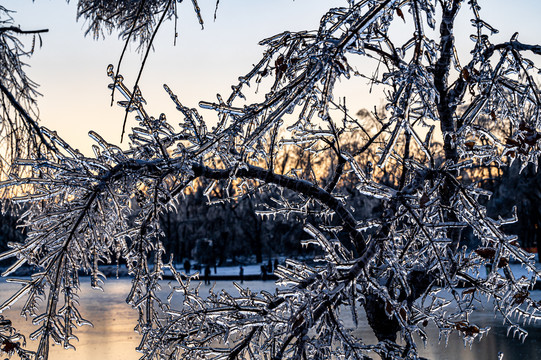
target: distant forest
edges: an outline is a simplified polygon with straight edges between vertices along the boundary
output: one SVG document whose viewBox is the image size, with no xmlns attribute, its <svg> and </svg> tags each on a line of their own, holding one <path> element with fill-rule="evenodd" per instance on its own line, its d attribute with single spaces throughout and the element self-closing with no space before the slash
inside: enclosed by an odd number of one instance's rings
<svg viewBox="0 0 541 360">
<path fill-rule="evenodd" d="M 166 252 L 175 254 L 175 259 L 190 258 L 201 263 L 216 263 L 221 266 L 228 258 L 241 263 L 247 259 L 254 259 L 257 263 L 279 255 L 296 256 L 310 256 L 317 255 L 312 248 L 302 248 L 299 240 L 310 238 L 304 233 L 301 221 L 292 221 L 281 215 L 257 215 L 256 210 L 263 212 L 267 209 L 256 208 L 256 204 L 266 203 L 270 208 L 277 205 L 273 202 L 279 197 L 274 195 L 279 190 L 275 188 L 267 188 L 248 197 L 244 197 L 235 202 L 222 202 L 217 206 L 209 206 L 207 197 L 203 194 L 207 184 L 203 184 L 183 202 L 177 212 L 169 212 L 163 215 L 161 221 L 164 234 L 163 241 Z M 517 208 L 518 222 L 506 226 L 509 233 L 518 235 L 521 246 L 534 253 L 541 247 L 541 175 L 531 166 L 525 168 L 519 176 L 520 167 L 518 162 L 505 171 L 495 168 L 492 174 L 485 174 L 483 178 L 477 181 L 488 182 L 494 194 L 487 201 L 487 206 L 490 216 L 507 218 L 513 215 L 513 205 Z M 383 202 L 359 193 L 346 181 L 341 184 L 341 191 L 354 198 L 355 213 L 366 219 L 368 213 L 384 213 Z M 471 247 L 480 244 L 472 233 L 463 235 L 469 237 Z M 314 223 L 321 223 L 321 218 L 313 216 L 310 221 Z M 213 190 L 219 193 L 223 188 L 217 183 Z M 389 176 L 388 182 L 392 183 L 398 180 Z M 333 226 L 332 219 L 329 219 L 328 226 Z"/>
<path fill-rule="evenodd" d="M 299 204 L 299 197 L 292 194 L 289 198 L 286 190 L 281 190 L 274 186 L 267 185 L 234 200 L 220 201 L 232 194 L 223 194 L 226 183 L 206 181 L 194 184 L 193 189 L 177 207 L 161 214 L 162 243 L 166 254 L 173 254 L 175 262 L 180 263 L 187 259 L 200 264 L 223 265 L 227 263 L 239 264 L 260 263 L 279 256 L 298 257 L 318 256 L 317 249 L 303 248 L 300 240 L 310 238 L 304 233 L 301 218 L 293 219 L 294 213 L 286 217 L 282 213 L 287 213 L 288 205 L 276 199 L 290 199 L 292 208 Z M 475 168 L 470 171 L 462 176 L 472 182 L 478 182 L 494 194 L 486 201 L 488 216 L 508 218 L 513 215 L 513 206 L 517 208 L 518 222 L 507 226 L 508 233 L 519 235 L 520 246 L 534 252 L 541 248 L 541 176 L 531 165 L 525 168 L 519 176 L 520 166 L 518 160 L 509 168 L 490 167 L 483 173 L 476 173 Z M 326 161 L 341 166 L 330 151 L 328 157 L 314 158 L 297 146 L 284 146 L 276 156 L 276 172 L 286 174 L 292 168 L 312 169 L 302 174 L 294 174 L 299 178 L 316 179 L 320 186 L 324 187 L 334 180 L 329 175 L 318 171 Z M 382 201 L 359 193 L 354 187 L 348 176 L 344 176 L 336 187 L 344 194 L 350 197 L 354 212 L 361 218 L 383 215 L 385 210 Z M 21 242 L 24 238 L 24 227 L 16 223 L 16 218 L 7 207 L 0 216 L 0 251 L 7 251 L 9 242 Z M 391 163 L 386 169 L 373 169 L 373 176 L 378 177 L 387 185 L 395 186 L 402 180 L 394 177 L 401 172 L 393 170 L 399 165 Z M 338 225 L 331 218 L 322 217 L 320 213 L 308 218 L 310 223 L 331 227 Z M 132 205 L 137 208 L 138 199 L 148 195 L 142 191 L 132 195 Z M 480 244 L 474 234 L 465 232 L 471 247 Z M 352 152 L 360 147 L 358 139 L 352 138 L 348 144 Z M 371 115 L 362 109 L 358 115 L 365 118 Z M 374 127 L 381 129 L 381 123 L 375 122 Z M 374 154 L 370 152 L 366 156 L 375 158 Z M 299 161 L 308 163 L 299 167 Z"/>
</svg>

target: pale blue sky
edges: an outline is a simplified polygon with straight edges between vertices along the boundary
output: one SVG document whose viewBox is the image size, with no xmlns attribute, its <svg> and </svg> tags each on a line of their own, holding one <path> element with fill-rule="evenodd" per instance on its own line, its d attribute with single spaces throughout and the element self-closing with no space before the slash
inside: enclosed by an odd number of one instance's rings
<svg viewBox="0 0 541 360">
<path fill-rule="evenodd" d="M 151 114 L 157 116 L 164 111 L 173 124 L 178 124 L 179 115 L 161 87 L 166 82 L 186 106 L 196 107 L 199 100 L 215 100 L 216 92 L 227 96 L 231 85 L 237 82 L 237 78 L 250 70 L 251 64 L 257 62 L 264 49 L 256 44 L 259 40 L 285 30 L 316 29 L 323 12 L 331 6 L 346 4 L 344 0 L 221 0 L 217 20 L 213 21 L 215 0 L 199 0 L 205 22 L 205 30 L 201 31 L 193 12 L 191 1 L 180 3 L 179 38 L 177 46 L 173 46 L 173 22 L 164 25 L 155 44 L 155 52 L 151 54 L 140 84 Z M 40 90 L 44 95 L 39 101 L 42 124 L 55 129 L 73 145 L 87 154 L 91 146 L 87 134 L 91 129 L 100 133 L 111 142 L 119 142 L 124 111 L 117 107 L 109 108 L 110 94 L 107 88 L 106 66 L 110 63 L 117 64 L 123 44 L 115 35 L 99 41 L 83 36 L 84 24 L 75 22 L 75 0 L 69 5 L 63 0 L 2 0 L 2 6 L 18 11 L 14 16 L 17 24 L 24 29 L 48 28 L 50 32 L 43 35 L 43 45 L 28 62 L 32 66 L 28 71 L 31 77 L 41 85 Z M 481 0 L 480 4 L 488 22 L 500 30 L 499 39 L 506 42 L 515 30 L 520 32 L 520 39 L 525 42 L 541 43 L 541 0 Z M 361 81 L 354 85 L 342 85 L 337 96 L 347 96 L 350 107 L 371 107 L 379 103 L 376 97 L 367 95 Z M 141 58 L 133 46 L 124 63 L 121 71 L 125 77 L 128 85 L 133 85 Z M 469 45 L 467 38 L 473 29 L 467 19 L 460 18 L 461 25 L 456 32 L 457 38 L 463 38 L 461 45 Z"/>
</svg>

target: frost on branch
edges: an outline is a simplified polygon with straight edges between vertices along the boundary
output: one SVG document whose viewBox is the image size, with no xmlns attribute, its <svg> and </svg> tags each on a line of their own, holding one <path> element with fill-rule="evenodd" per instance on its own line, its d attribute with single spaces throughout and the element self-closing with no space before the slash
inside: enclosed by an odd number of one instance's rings
<svg viewBox="0 0 541 360">
<path fill-rule="evenodd" d="M 26 157 L 30 154 L 41 154 L 52 150 L 51 146 L 40 133 L 36 119 L 37 115 L 36 98 L 40 95 L 37 89 L 38 85 L 29 78 L 25 71 L 26 64 L 24 59 L 31 56 L 36 48 L 40 47 L 42 42 L 41 33 L 46 33 L 48 29 L 21 29 L 16 23 L 12 16 L 12 12 L 0 5 L 0 99 L 1 103 L 0 112 L 0 141 L 2 145 L 2 150 L 0 156 L 0 178 L 5 179 L 6 175 L 11 171 L 10 167 L 13 161 L 20 157 Z M 2 192 L 2 199 L 10 195 L 5 188 Z"/>
<path fill-rule="evenodd" d="M 193 358 L 233 359 L 330 358 L 363 359 L 374 353 L 385 359 L 418 359 L 417 336 L 427 341 L 426 325 L 436 325 L 442 339 L 457 331 L 468 345 L 489 332 L 470 320 L 478 301 L 488 301 L 502 317 L 512 335 L 524 339 L 523 321 L 539 320 L 540 305 L 528 296 L 538 276 L 533 257 L 521 249 L 515 236 L 503 232 L 502 226 L 517 219 L 491 219 L 483 205 L 491 194 L 480 186 L 482 168 L 495 164 L 504 168 L 514 161 L 537 164 L 539 153 L 539 90 L 536 83 L 538 67 L 525 54 L 541 55 L 541 47 L 522 43 L 515 34 L 507 43 L 492 44 L 490 35 L 497 30 L 483 20 L 477 1 L 418 1 L 348 1 L 345 7 L 328 10 L 315 31 L 283 32 L 260 42 L 266 49 L 260 61 L 233 86 L 229 96 L 200 102 L 200 108 L 216 112 L 216 121 L 207 122 L 200 111 L 186 106 L 169 86 L 163 86 L 179 112 L 174 122 L 162 114 L 156 118 L 146 112 L 144 96 L 138 86 L 131 92 L 112 65 L 106 71 L 124 100 L 117 103 L 136 116 L 128 151 L 112 145 L 93 131 L 94 157 L 87 157 L 72 148 L 54 132 L 42 127 L 41 134 L 58 150 L 49 156 L 32 156 L 16 161 L 16 175 L 28 168 L 41 176 L 13 176 L 0 184 L 3 188 L 24 187 L 13 200 L 27 207 L 22 219 L 30 235 L 24 244 L 14 244 L 0 258 L 16 258 L 7 275 L 26 262 L 39 269 L 4 306 L 24 298 L 23 314 L 32 317 L 38 328 L 32 336 L 41 340 L 38 357 L 46 358 L 50 339 L 69 348 L 75 327 L 88 323 L 76 309 L 80 269 L 89 274 L 96 289 L 104 279 L 98 265 L 124 259 L 134 280 L 127 301 L 139 312 L 138 332 L 143 336 L 138 350 L 148 359 Z M 239 286 L 234 294 L 214 289 L 207 298 L 200 295 L 198 285 L 175 270 L 164 253 L 158 215 L 175 209 L 190 188 L 200 186 L 202 178 L 211 182 L 205 192 L 211 205 L 274 189 L 277 197 L 258 206 L 257 214 L 270 218 L 283 217 L 302 222 L 306 233 L 303 245 L 320 247 L 321 255 L 314 266 L 291 260 L 277 269 L 279 289 L 274 293 L 255 293 Z M 374 86 L 384 89 L 385 107 L 361 118 L 351 114 L 343 101 L 333 98 L 336 83 L 364 75 L 351 64 L 360 58 L 376 65 L 378 71 L 364 71 Z M 473 20 L 472 52 L 462 56 L 454 47 L 453 29 L 458 11 L 468 12 Z M 374 344 L 360 338 L 340 320 L 344 311 L 351 315 L 356 327 L 364 317 L 378 339 Z M 366 214 L 355 211 L 355 193 L 379 200 L 383 211 Z M 393 40 L 391 31 L 398 17 L 415 31 L 403 44 Z M 158 297 L 164 268 L 169 268 L 177 282 L 167 300 Z M 517 278 L 508 264 L 520 262 L 532 276 Z M 254 91 L 265 93 L 260 101 L 252 101 Z M 217 198 L 213 187 L 224 189 Z M 183 306 L 173 306 L 178 297 Z M 300 153 L 295 162 L 288 158 Z"/>
</svg>

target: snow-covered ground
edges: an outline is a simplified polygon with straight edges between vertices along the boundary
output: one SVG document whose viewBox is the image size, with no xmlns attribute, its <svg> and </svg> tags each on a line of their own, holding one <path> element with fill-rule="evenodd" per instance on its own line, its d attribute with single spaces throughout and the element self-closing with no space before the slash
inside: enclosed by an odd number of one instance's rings
<svg viewBox="0 0 541 360">
<path fill-rule="evenodd" d="M 212 278 L 226 277 L 229 278 L 236 277 L 240 278 L 240 265 L 235 265 L 233 266 L 218 266 L 215 273 L 214 267 L 211 267 L 211 272 L 210 274 Z M 105 275 L 108 278 L 125 277 L 129 276 L 128 271 L 125 265 L 115 266 L 117 265 L 104 265 L 99 268 Z M 262 275 L 261 266 L 263 265 L 267 266 L 268 262 L 266 261 L 262 263 L 242 265 L 243 271 L 243 275 L 247 278 L 254 279 L 255 276 Z M 525 267 L 518 264 L 512 264 L 510 266 L 516 279 L 524 276 L 528 278 L 532 277 L 532 272 Z M 33 270 L 30 268 L 23 268 L 14 276 L 30 276 Z M 194 269 L 193 265 L 192 268 L 188 275 L 199 273 L 202 279 L 205 271 L 205 266 L 200 269 Z M 175 266 L 180 273 L 184 273 L 184 269 L 183 264 L 180 263 Z M 541 273 L 541 263 L 536 262 L 535 265 L 538 272 Z M 164 274 L 167 276 L 171 276 L 171 272 L 165 269 Z M 279 259 L 280 264 L 284 264 L 284 258 Z M 480 271 L 480 276 L 485 276 L 484 271 Z M 541 284 L 541 276 L 537 281 Z M 273 259 L 272 264 L 274 269 L 274 261 Z M 499 271 L 503 274 L 502 270 Z"/>
<path fill-rule="evenodd" d="M 216 269 L 216 275 L 239 275 L 240 270 L 240 266 L 218 266 Z M 526 276 L 527 277 L 531 276 L 531 272 L 523 266 L 519 264 L 509 264 L 512 270 L 514 275 L 518 278 L 522 276 Z M 261 264 L 243 265 L 244 273 L 246 275 L 250 274 L 251 275 L 261 274 L 261 265 L 265 265 L 268 263 L 265 262 Z M 541 263 L 537 262 L 535 263 L 537 270 L 541 272 Z M 185 271 L 184 270 L 181 264 L 176 266 L 177 270 L 181 271 Z M 214 275 L 214 269 L 215 268 L 211 267 L 211 275 Z M 204 268 L 198 271 L 202 274 L 204 272 Z M 197 272 L 197 270 L 191 270 L 190 274 Z"/>
<path fill-rule="evenodd" d="M 211 277 L 240 277 L 240 266 L 218 266 L 215 273 L 214 267 L 211 267 Z M 523 276 L 530 278 L 532 275 L 532 271 L 524 266 L 519 264 L 509 264 L 510 267 L 514 275 L 517 279 Z M 260 266 L 268 264 L 265 262 L 260 264 L 243 265 L 243 275 L 246 277 L 251 277 L 262 274 Z M 199 271 L 200 276 L 203 277 L 205 269 L 204 267 L 199 270 L 191 270 L 188 275 L 192 275 Z M 184 273 L 184 269 L 181 263 L 175 267 L 179 272 Z M 538 272 L 541 273 L 541 263 L 536 262 L 535 265 Z M 485 276 L 482 270 L 479 276 Z M 165 274 L 170 275 L 170 271 L 166 271 Z M 541 277 L 536 281 L 541 282 Z M 503 274 L 503 270 L 499 270 Z"/>
<path fill-rule="evenodd" d="M 240 277 L 240 265 L 236 265 L 234 266 L 218 266 L 215 273 L 214 267 L 211 267 L 211 277 Z M 263 265 L 267 266 L 267 262 L 266 262 L 256 264 L 242 265 L 243 271 L 243 275 L 248 278 L 261 275 L 262 274 L 261 267 Z M 529 278 L 532 276 L 532 272 L 525 267 L 519 264 L 509 264 L 514 275 L 517 279 L 523 276 Z M 112 278 L 116 277 L 117 267 L 114 265 L 100 267 L 101 269 L 108 278 Z M 188 275 L 192 275 L 196 273 L 200 274 L 201 278 L 204 276 L 205 268 L 196 269 L 192 268 Z M 119 277 L 129 276 L 125 266 L 120 266 L 118 269 L 118 273 Z M 184 274 L 184 269 L 182 264 L 178 264 L 174 267 L 181 273 Z M 538 272 L 541 273 L 541 263 L 536 262 L 535 265 Z M 166 276 L 170 276 L 171 274 L 169 270 L 165 270 L 164 272 Z M 486 276 L 482 270 L 479 276 Z M 283 259 L 279 262 L 283 265 Z M 541 282 L 541 278 L 537 280 Z M 274 268 L 274 262 L 272 262 L 273 266 Z M 503 274 L 502 270 L 499 271 Z"/>
<path fill-rule="evenodd" d="M 226 276 L 240 276 L 240 266 L 217 266 L 215 274 L 213 266 L 211 269 L 211 275 Z M 264 264 L 253 264 L 251 265 L 243 265 L 244 275 L 261 275 L 261 266 Z M 188 275 L 195 274 L 193 273 L 199 272 L 202 276 L 204 273 L 204 267 L 200 270 L 191 270 Z M 180 271 L 185 272 L 181 264 L 175 268 Z"/>
</svg>

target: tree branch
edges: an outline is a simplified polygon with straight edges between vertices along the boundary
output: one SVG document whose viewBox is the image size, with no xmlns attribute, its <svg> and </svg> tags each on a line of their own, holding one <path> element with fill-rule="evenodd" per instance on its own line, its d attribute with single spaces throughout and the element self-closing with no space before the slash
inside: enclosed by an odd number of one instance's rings
<svg viewBox="0 0 541 360">
<path fill-rule="evenodd" d="M 22 106 L 5 86 L 0 82 L 0 88 L 1 92 L 5 95 L 13 106 L 18 112 L 27 124 L 33 129 L 35 133 L 40 139 L 47 149 L 52 152 L 56 152 L 57 150 L 54 144 L 49 142 L 44 136 L 42 132 L 40 127 L 35 120 L 30 117 L 30 116 Z"/>
<path fill-rule="evenodd" d="M 356 220 L 351 214 L 337 199 L 324 189 L 305 180 L 297 179 L 274 173 L 262 168 L 250 165 L 246 168 L 232 169 L 212 169 L 199 164 L 191 166 L 194 172 L 197 177 L 204 177 L 216 180 L 231 178 L 232 176 L 258 180 L 278 185 L 317 200 L 335 212 L 341 219 L 345 229 L 349 234 L 355 250 L 360 254 L 364 254 L 366 250 L 367 246 L 366 242 L 362 233 L 356 230 Z"/>
<path fill-rule="evenodd" d="M 492 45 L 485 50 L 481 56 L 481 59 L 488 60 L 497 50 L 514 50 L 519 52 L 524 51 L 530 51 L 536 55 L 541 55 L 541 45 L 535 45 L 525 44 L 515 40 L 511 40 L 511 41 L 494 45 Z M 456 104 L 460 103 L 465 93 L 469 80 L 462 76 L 460 76 L 449 90 L 448 97 L 450 103 Z M 478 59 L 474 57 L 471 62 L 463 67 L 470 73 Z"/>
<path fill-rule="evenodd" d="M 14 26 L 10 26 L 8 27 L 0 27 L 0 34 L 11 31 L 11 32 L 15 32 L 21 34 L 32 34 L 45 33 L 49 31 L 49 29 L 31 30 L 22 30 L 18 27 Z"/>
</svg>

